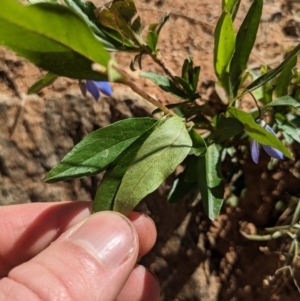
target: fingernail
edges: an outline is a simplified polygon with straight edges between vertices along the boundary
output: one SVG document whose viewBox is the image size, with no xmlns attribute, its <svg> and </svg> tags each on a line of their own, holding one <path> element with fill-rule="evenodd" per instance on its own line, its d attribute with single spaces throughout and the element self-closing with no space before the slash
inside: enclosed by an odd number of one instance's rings
<svg viewBox="0 0 300 301">
<path fill-rule="evenodd" d="M 81 246 L 94 255 L 99 261 L 105 265 L 112 267 L 118 266 L 127 260 L 132 256 L 135 247 L 137 247 L 137 238 L 133 228 L 128 220 L 124 217 L 117 213 L 108 212 L 96 213 L 90 217 L 74 232 L 70 235 L 69 240 Z"/>
</svg>

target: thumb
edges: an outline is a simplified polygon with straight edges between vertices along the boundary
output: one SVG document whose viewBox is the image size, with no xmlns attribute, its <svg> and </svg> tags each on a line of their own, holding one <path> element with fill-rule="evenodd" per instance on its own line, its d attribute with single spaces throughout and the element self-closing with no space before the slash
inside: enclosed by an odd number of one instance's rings
<svg viewBox="0 0 300 301">
<path fill-rule="evenodd" d="M 0 283 L 0 301 L 3 297 L 7 299 L 20 300 L 69 300 L 76 301 L 89 300 L 110 301 L 115 300 L 125 283 L 135 265 L 138 254 L 138 239 L 136 231 L 129 220 L 120 214 L 112 212 L 101 212 L 91 216 L 82 223 L 71 228 L 47 248 L 31 260 L 13 269 L 6 278 L 2 279 Z"/>
</svg>

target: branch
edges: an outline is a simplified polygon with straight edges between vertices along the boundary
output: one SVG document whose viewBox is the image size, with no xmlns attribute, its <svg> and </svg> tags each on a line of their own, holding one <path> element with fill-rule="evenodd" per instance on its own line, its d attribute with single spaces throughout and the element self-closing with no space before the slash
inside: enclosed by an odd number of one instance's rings
<svg viewBox="0 0 300 301">
<path fill-rule="evenodd" d="M 138 94 L 146 100 L 158 108 L 163 112 L 168 115 L 170 115 L 175 116 L 176 114 L 163 105 L 158 101 L 141 89 L 136 85 L 129 79 L 129 75 L 123 70 L 117 67 L 114 68 L 117 70 L 122 76 L 123 74 L 123 78 L 118 81 L 119 82 L 124 84 L 130 87 L 134 92 Z"/>
</svg>

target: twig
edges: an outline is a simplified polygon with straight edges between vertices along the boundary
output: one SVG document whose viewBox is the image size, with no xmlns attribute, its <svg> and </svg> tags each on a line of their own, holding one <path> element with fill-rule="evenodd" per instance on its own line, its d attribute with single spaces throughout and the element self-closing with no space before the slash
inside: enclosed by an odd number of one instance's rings
<svg viewBox="0 0 300 301">
<path fill-rule="evenodd" d="M 123 74 L 123 78 L 118 81 L 130 87 L 131 89 L 142 97 L 149 102 L 158 108 L 163 112 L 168 115 L 176 116 L 176 114 L 168 109 L 168 108 L 164 106 L 159 102 L 151 96 L 141 89 L 136 85 L 129 79 L 129 75 L 123 70 L 117 67 L 114 68 L 117 70 L 122 76 Z"/>
<path fill-rule="evenodd" d="M 252 97 L 255 103 L 259 113 L 260 119 L 262 118 L 261 110 L 256 99 L 251 91 L 249 93 Z"/>
<path fill-rule="evenodd" d="M 166 66 L 160 57 L 159 57 L 154 53 L 148 53 L 150 52 L 146 53 L 152 58 L 154 62 L 158 64 L 163 70 L 167 76 L 171 79 L 176 86 L 177 88 L 181 89 L 181 87 L 176 78 L 175 77 L 174 72 Z"/>
</svg>

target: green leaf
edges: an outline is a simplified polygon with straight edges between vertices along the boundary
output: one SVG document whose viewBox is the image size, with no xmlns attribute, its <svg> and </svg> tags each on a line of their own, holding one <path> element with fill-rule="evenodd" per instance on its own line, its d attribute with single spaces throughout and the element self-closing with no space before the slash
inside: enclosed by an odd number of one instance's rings
<svg viewBox="0 0 300 301">
<path fill-rule="evenodd" d="M 193 146 L 190 151 L 189 155 L 192 155 L 199 156 L 205 153 L 205 152 L 207 148 L 206 144 L 203 138 L 193 129 L 190 132 L 190 136 L 192 140 L 193 144 Z"/>
<path fill-rule="evenodd" d="M 102 44 L 106 49 L 110 51 L 121 50 L 125 50 L 132 49 L 133 44 L 126 41 L 124 41 L 126 45 L 122 44 L 122 39 L 121 35 L 116 32 L 114 31 L 113 33 L 104 28 L 100 28 L 101 26 L 98 21 L 96 17 L 94 12 L 97 8 L 92 2 L 79 0 L 64 0 L 67 6 L 75 12 L 80 15 L 93 31 Z M 114 36 L 117 33 L 119 37 Z M 129 44 L 130 47 L 127 47 Z"/>
<path fill-rule="evenodd" d="M 298 44 L 287 56 L 284 61 L 275 68 L 264 74 L 258 78 L 253 82 L 245 88 L 245 90 L 241 93 L 240 97 L 241 97 L 249 92 L 253 91 L 267 82 L 271 80 L 280 73 L 287 64 L 291 64 L 289 63 L 294 60 L 295 56 L 298 56 L 300 52 L 300 44 Z"/>
<path fill-rule="evenodd" d="M 276 81 L 275 90 L 277 98 L 278 97 L 288 94 L 289 85 L 293 75 L 292 70 L 297 64 L 297 57 L 295 56 L 286 64 L 281 72 L 278 77 Z"/>
<path fill-rule="evenodd" d="M 136 36 L 141 37 L 141 42 L 142 40 L 142 35 L 143 25 L 142 27 L 140 16 L 139 16 L 135 18 L 131 26 L 131 28 L 136 35 Z"/>
<path fill-rule="evenodd" d="M 121 35 L 123 40 L 127 39 L 133 42 L 133 44 L 139 46 L 143 44 L 143 41 L 141 33 L 142 29 L 140 21 L 132 20 L 136 17 L 137 11 L 133 0 L 115 0 L 95 10 L 95 14 L 98 21 L 102 26 L 109 28 L 116 31 Z"/>
<path fill-rule="evenodd" d="M 139 69 L 142 69 L 142 58 L 145 53 L 146 52 L 142 51 L 141 52 L 134 56 L 134 57 L 130 64 L 130 68 L 132 71 L 136 71 L 135 65 L 137 61 L 138 63 Z"/>
<path fill-rule="evenodd" d="M 51 3 L 60 4 L 59 0 L 27 0 L 30 4 L 34 4 L 43 2 L 46 3 L 46 2 Z"/>
<path fill-rule="evenodd" d="M 189 74 L 191 66 L 192 60 L 192 59 L 189 55 L 185 60 L 182 67 L 181 78 L 186 80 L 187 82 L 189 79 Z"/>
<path fill-rule="evenodd" d="M 189 97 L 190 99 L 193 96 L 194 92 L 193 93 L 194 87 L 193 89 L 192 83 L 191 83 L 184 79 L 180 77 L 176 76 L 175 77 L 175 78 L 177 81 L 181 86 L 185 92 Z"/>
<path fill-rule="evenodd" d="M 188 56 L 185 60 L 182 67 L 181 78 L 180 77 L 176 77 L 183 87 L 186 90 L 190 97 L 190 100 L 194 95 L 197 89 L 200 71 L 200 66 L 193 67 L 193 60 L 191 56 Z"/>
<path fill-rule="evenodd" d="M 147 45 L 151 50 L 153 52 L 157 51 L 156 50 L 157 45 L 160 32 L 162 28 L 169 19 L 169 14 L 168 14 L 162 18 L 159 23 L 155 23 L 150 25 L 148 29 L 147 38 Z"/>
<path fill-rule="evenodd" d="M 45 178 L 45 182 L 54 182 L 71 179 L 80 178 L 86 176 L 90 176 L 98 173 L 105 169 L 120 154 L 140 136 L 157 122 L 157 120 L 149 118 L 131 118 L 129 119 L 125 119 L 103 128 L 97 130 L 88 135 L 79 143 L 63 158 L 61 162 L 48 173 Z"/>
<path fill-rule="evenodd" d="M 261 109 L 262 114 L 263 113 L 267 111 L 270 107 L 277 106 L 290 106 L 295 108 L 300 107 L 300 103 L 298 102 L 293 98 L 289 96 L 283 96 L 275 99 L 271 102 L 269 103 Z"/>
<path fill-rule="evenodd" d="M 222 83 L 223 87 L 225 84 L 223 83 L 224 79 L 224 75 L 232 57 L 235 47 L 235 34 L 234 30 L 231 16 L 229 12 L 224 11 L 219 19 L 215 30 L 214 37 L 215 37 L 214 44 L 214 64 L 215 72 L 218 78 Z"/>
<path fill-rule="evenodd" d="M 184 118 L 186 118 L 186 117 L 188 114 L 190 107 L 191 100 L 189 100 L 185 101 L 171 104 L 167 104 L 166 106 L 168 109 L 172 109 L 177 116 Z M 163 112 L 160 110 L 162 109 L 157 108 L 152 113 L 152 115 Z"/>
<path fill-rule="evenodd" d="M 32 94 L 37 93 L 41 90 L 47 86 L 51 85 L 58 77 L 57 75 L 50 72 L 48 72 L 48 73 L 34 84 L 28 89 L 27 94 Z"/>
<path fill-rule="evenodd" d="M 109 54 L 98 41 L 84 21 L 76 14 L 66 7 L 61 5 L 48 3 L 43 3 L 27 6 L 22 5 L 16 1 L 6 0 L 1 0 L 2 7 L 0 11 L 0 27 L 6 30 L 0 30 L 0 44 L 9 48 L 38 66 L 55 74 L 73 78 L 84 79 L 105 80 L 106 76 L 91 70 L 91 64 L 95 62 L 106 68 L 110 59 Z"/>
<path fill-rule="evenodd" d="M 229 107 L 227 111 L 231 116 L 237 119 L 243 124 L 245 132 L 253 139 L 257 141 L 259 143 L 263 145 L 269 145 L 281 151 L 286 157 L 291 158 L 292 158 L 290 151 L 284 146 L 278 138 L 256 123 L 253 118 L 251 114 L 242 111 L 232 107 Z"/>
<path fill-rule="evenodd" d="M 214 141 L 219 144 L 224 142 L 228 140 L 230 138 L 242 132 L 243 131 L 243 127 L 241 123 L 236 119 L 231 117 L 227 117 L 222 113 L 216 117 L 216 128 L 214 132 L 212 133 L 211 138 Z"/>
<path fill-rule="evenodd" d="M 286 116 L 287 119 L 298 128 L 300 128 L 300 116 L 290 113 L 289 112 Z"/>
<path fill-rule="evenodd" d="M 197 183 L 197 176 L 198 172 L 197 171 L 197 167 L 198 157 L 194 156 L 188 156 L 186 160 L 187 162 L 187 166 L 185 170 L 185 176 L 184 181 L 186 182 L 193 183 Z"/>
<path fill-rule="evenodd" d="M 254 91 L 252 92 L 254 93 L 257 91 L 262 90 L 263 96 L 262 98 L 258 98 L 262 103 L 262 104 L 266 105 L 268 103 L 272 101 L 273 97 L 274 85 L 273 87 L 272 81 L 269 81 Z M 260 75 L 266 74 L 267 73 L 269 69 L 267 65 L 262 65 L 260 69 Z M 253 79 L 255 80 L 259 77 L 257 77 Z M 255 97 L 255 94 L 254 95 Z"/>
<path fill-rule="evenodd" d="M 169 13 L 164 16 L 162 18 L 155 28 L 156 28 L 156 32 L 159 37 L 159 35 L 164 25 L 166 24 L 170 17 L 170 14 Z"/>
<path fill-rule="evenodd" d="M 234 20 L 238 11 L 241 0 L 223 0 L 222 3 L 223 12 L 225 10 L 226 10 L 231 13 L 232 19 L 233 20 Z"/>
<path fill-rule="evenodd" d="M 192 83 L 193 89 L 193 93 L 195 93 L 196 92 L 199 79 L 200 71 L 201 70 L 200 66 L 196 66 L 193 71 L 193 79 Z"/>
<path fill-rule="evenodd" d="M 156 32 L 150 31 L 148 31 L 147 38 L 147 46 L 152 50 L 150 51 L 155 52 L 158 40 L 158 36 Z"/>
<path fill-rule="evenodd" d="M 283 115 L 279 113 L 278 112 L 275 116 L 275 120 L 278 126 L 278 128 L 290 136 L 296 141 L 299 143 L 300 143 L 300 132 L 299 128 L 298 128 Z"/>
<path fill-rule="evenodd" d="M 118 211 L 126 215 L 130 213 L 133 208 L 147 195 L 157 189 L 161 184 L 178 166 L 185 158 L 188 154 L 192 146 L 192 142 L 185 126 L 183 119 L 176 117 L 171 117 L 155 129 L 139 150 L 131 165 L 129 167 L 124 176 L 114 201 L 114 210 Z"/>
<path fill-rule="evenodd" d="M 126 149 L 111 163 L 106 171 L 104 176 L 98 188 L 94 199 L 93 206 L 93 212 L 108 210 L 113 210 L 113 202 L 117 191 L 124 175 L 139 149 L 155 128 L 155 125 L 159 122 L 157 122 L 144 133 Z"/>
<path fill-rule="evenodd" d="M 180 201 L 189 193 L 197 188 L 197 185 L 194 183 L 189 182 L 185 182 L 185 172 L 181 173 L 180 173 L 176 178 L 173 183 L 173 185 L 168 195 L 167 199 L 169 203 L 174 204 Z"/>
<path fill-rule="evenodd" d="M 109 173 L 107 170 L 97 190 L 93 203 L 93 208 L 92 212 L 94 213 L 102 211 L 105 211 L 112 210 L 113 206 L 113 201 L 117 190 L 119 186 L 122 179 L 122 174 L 120 175 L 115 171 L 113 175 L 111 171 Z"/>
<path fill-rule="evenodd" d="M 211 220 L 215 220 L 219 214 L 223 203 L 224 187 L 221 171 L 221 152 L 216 144 L 211 144 L 207 149 L 207 151 L 204 156 L 198 158 L 197 170 L 198 172 L 197 179 L 198 177 L 198 183 L 205 212 Z"/>
<path fill-rule="evenodd" d="M 182 91 L 178 89 L 175 85 L 170 79 L 166 77 L 153 72 L 142 72 L 138 75 L 145 78 L 146 78 L 150 80 L 160 87 L 163 90 L 167 92 L 169 92 L 176 96 L 180 98 L 186 98 L 186 96 Z"/>
<path fill-rule="evenodd" d="M 246 68 L 249 57 L 255 42 L 256 37 L 261 17 L 263 4 L 263 0 L 254 0 L 238 32 L 236 39 L 235 51 L 231 61 L 230 70 L 231 96 L 235 97 L 239 88 L 242 74 Z"/>
</svg>

